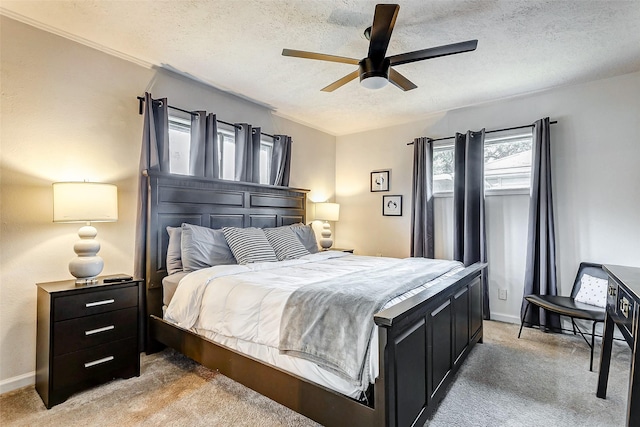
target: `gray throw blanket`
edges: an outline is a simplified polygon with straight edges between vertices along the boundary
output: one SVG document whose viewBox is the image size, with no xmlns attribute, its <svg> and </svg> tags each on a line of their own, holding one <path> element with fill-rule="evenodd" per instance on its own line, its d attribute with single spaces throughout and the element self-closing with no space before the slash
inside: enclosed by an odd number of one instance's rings
<svg viewBox="0 0 640 427">
<path fill-rule="evenodd" d="M 461 265 L 459 262 L 435 260 L 420 258 L 406 258 L 398 261 L 396 265 L 372 269 L 306 285 L 298 289 L 291 294 L 284 308 L 280 329 L 280 340 L 279 349 L 281 353 L 309 360 L 347 380 L 357 386 L 363 385 L 363 374 L 374 324 L 373 315 L 381 310 L 385 304 L 397 296 L 426 283 Z"/>
</svg>

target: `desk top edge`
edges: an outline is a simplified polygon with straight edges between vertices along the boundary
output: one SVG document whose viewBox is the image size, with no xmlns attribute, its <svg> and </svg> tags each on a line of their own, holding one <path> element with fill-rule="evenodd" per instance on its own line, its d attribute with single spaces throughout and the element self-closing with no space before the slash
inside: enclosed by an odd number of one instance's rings
<svg viewBox="0 0 640 427">
<path fill-rule="evenodd" d="M 606 264 L 602 266 L 608 274 L 616 280 L 624 285 L 636 294 L 636 297 L 640 298 L 640 267 L 634 267 Z"/>
</svg>

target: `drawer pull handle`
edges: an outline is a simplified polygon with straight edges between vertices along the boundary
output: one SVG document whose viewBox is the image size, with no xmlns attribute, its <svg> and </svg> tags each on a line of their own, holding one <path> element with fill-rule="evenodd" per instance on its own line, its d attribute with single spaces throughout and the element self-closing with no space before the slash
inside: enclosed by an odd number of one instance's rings
<svg viewBox="0 0 640 427">
<path fill-rule="evenodd" d="M 624 296 L 620 301 L 620 310 L 626 319 L 627 318 L 629 317 L 629 313 L 630 303 Z"/>
<path fill-rule="evenodd" d="M 86 336 L 91 335 L 98 333 L 104 332 L 115 329 L 115 327 L 114 325 L 111 325 L 107 326 L 91 330 L 85 331 L 85 334 Z"/>
<path fill-rule="evenodd" d="M 109 304 L 113 303 L 116 301 L 113 299 L 107 299 L 109 300 L 105 300 L 87 303 L 85 305 L 87 308 L 92 307 Z"/>
<path fill-rule="evenodd" d="M 114 356 L 110 356 L 90 362 L 85 363 L 83 367 L 87 368 L 104 363 L 114 360 Z"/>
</svg>

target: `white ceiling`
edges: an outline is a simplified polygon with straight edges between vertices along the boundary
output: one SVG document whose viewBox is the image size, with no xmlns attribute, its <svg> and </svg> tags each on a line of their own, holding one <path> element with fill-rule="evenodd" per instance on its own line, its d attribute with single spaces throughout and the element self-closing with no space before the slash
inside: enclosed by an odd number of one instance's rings
<svg viewBox="0 0 640 427">
<path fill-rule="evenodd" d="M 322 88 L 357 68 L 351 65 L 280 56 L 283 47 L 362 59 L 369 48 L 362 31 L 372 22 L 376 1 L 346 0 L 236 0 L 128 1 L 116 0 L 55 1 L 1 0 L 0 5 L 3 14 L 137 62 L 164 67 L 193 76 L 222 90 L 237 94 L 273 108 L 280 115 L 336 135 L 341 135 L 416 120 L 429 114 L 558 86 L 573 84 L 640 70 L 640 1 L 548 0 L 415 0 L 399 1 L 400 9 L 387 54 L 391 55 L 473 39 L 479 39 L 477 51 L 398 66 L 397 70 L 417 85 L 417 89 L 405 93 L 391 84 L 377 91 L 365 89 L 355 80 L 332 93 L 320 92 Z"/>
</svg>

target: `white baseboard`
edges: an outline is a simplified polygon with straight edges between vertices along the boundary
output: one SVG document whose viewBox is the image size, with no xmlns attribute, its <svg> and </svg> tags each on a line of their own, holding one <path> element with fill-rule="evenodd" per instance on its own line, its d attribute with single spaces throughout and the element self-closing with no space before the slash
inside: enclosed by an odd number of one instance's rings
<svg viewBox="0 0 640 427">
<path fill-rule="evenodd" d="M 0 394 L 6 393 L 26 386 L 35 385 L 35 371 L 34 371 L 0 381 Z"/>
<path fill-rule="evenodd" d="M 494 320 L 507 323 L 519 324 L 521 323 L 521 319 L 519 317 L 511 315 L 496 313 L 492 312 L 491 315 L 491 320 Z"/>
</svg>

